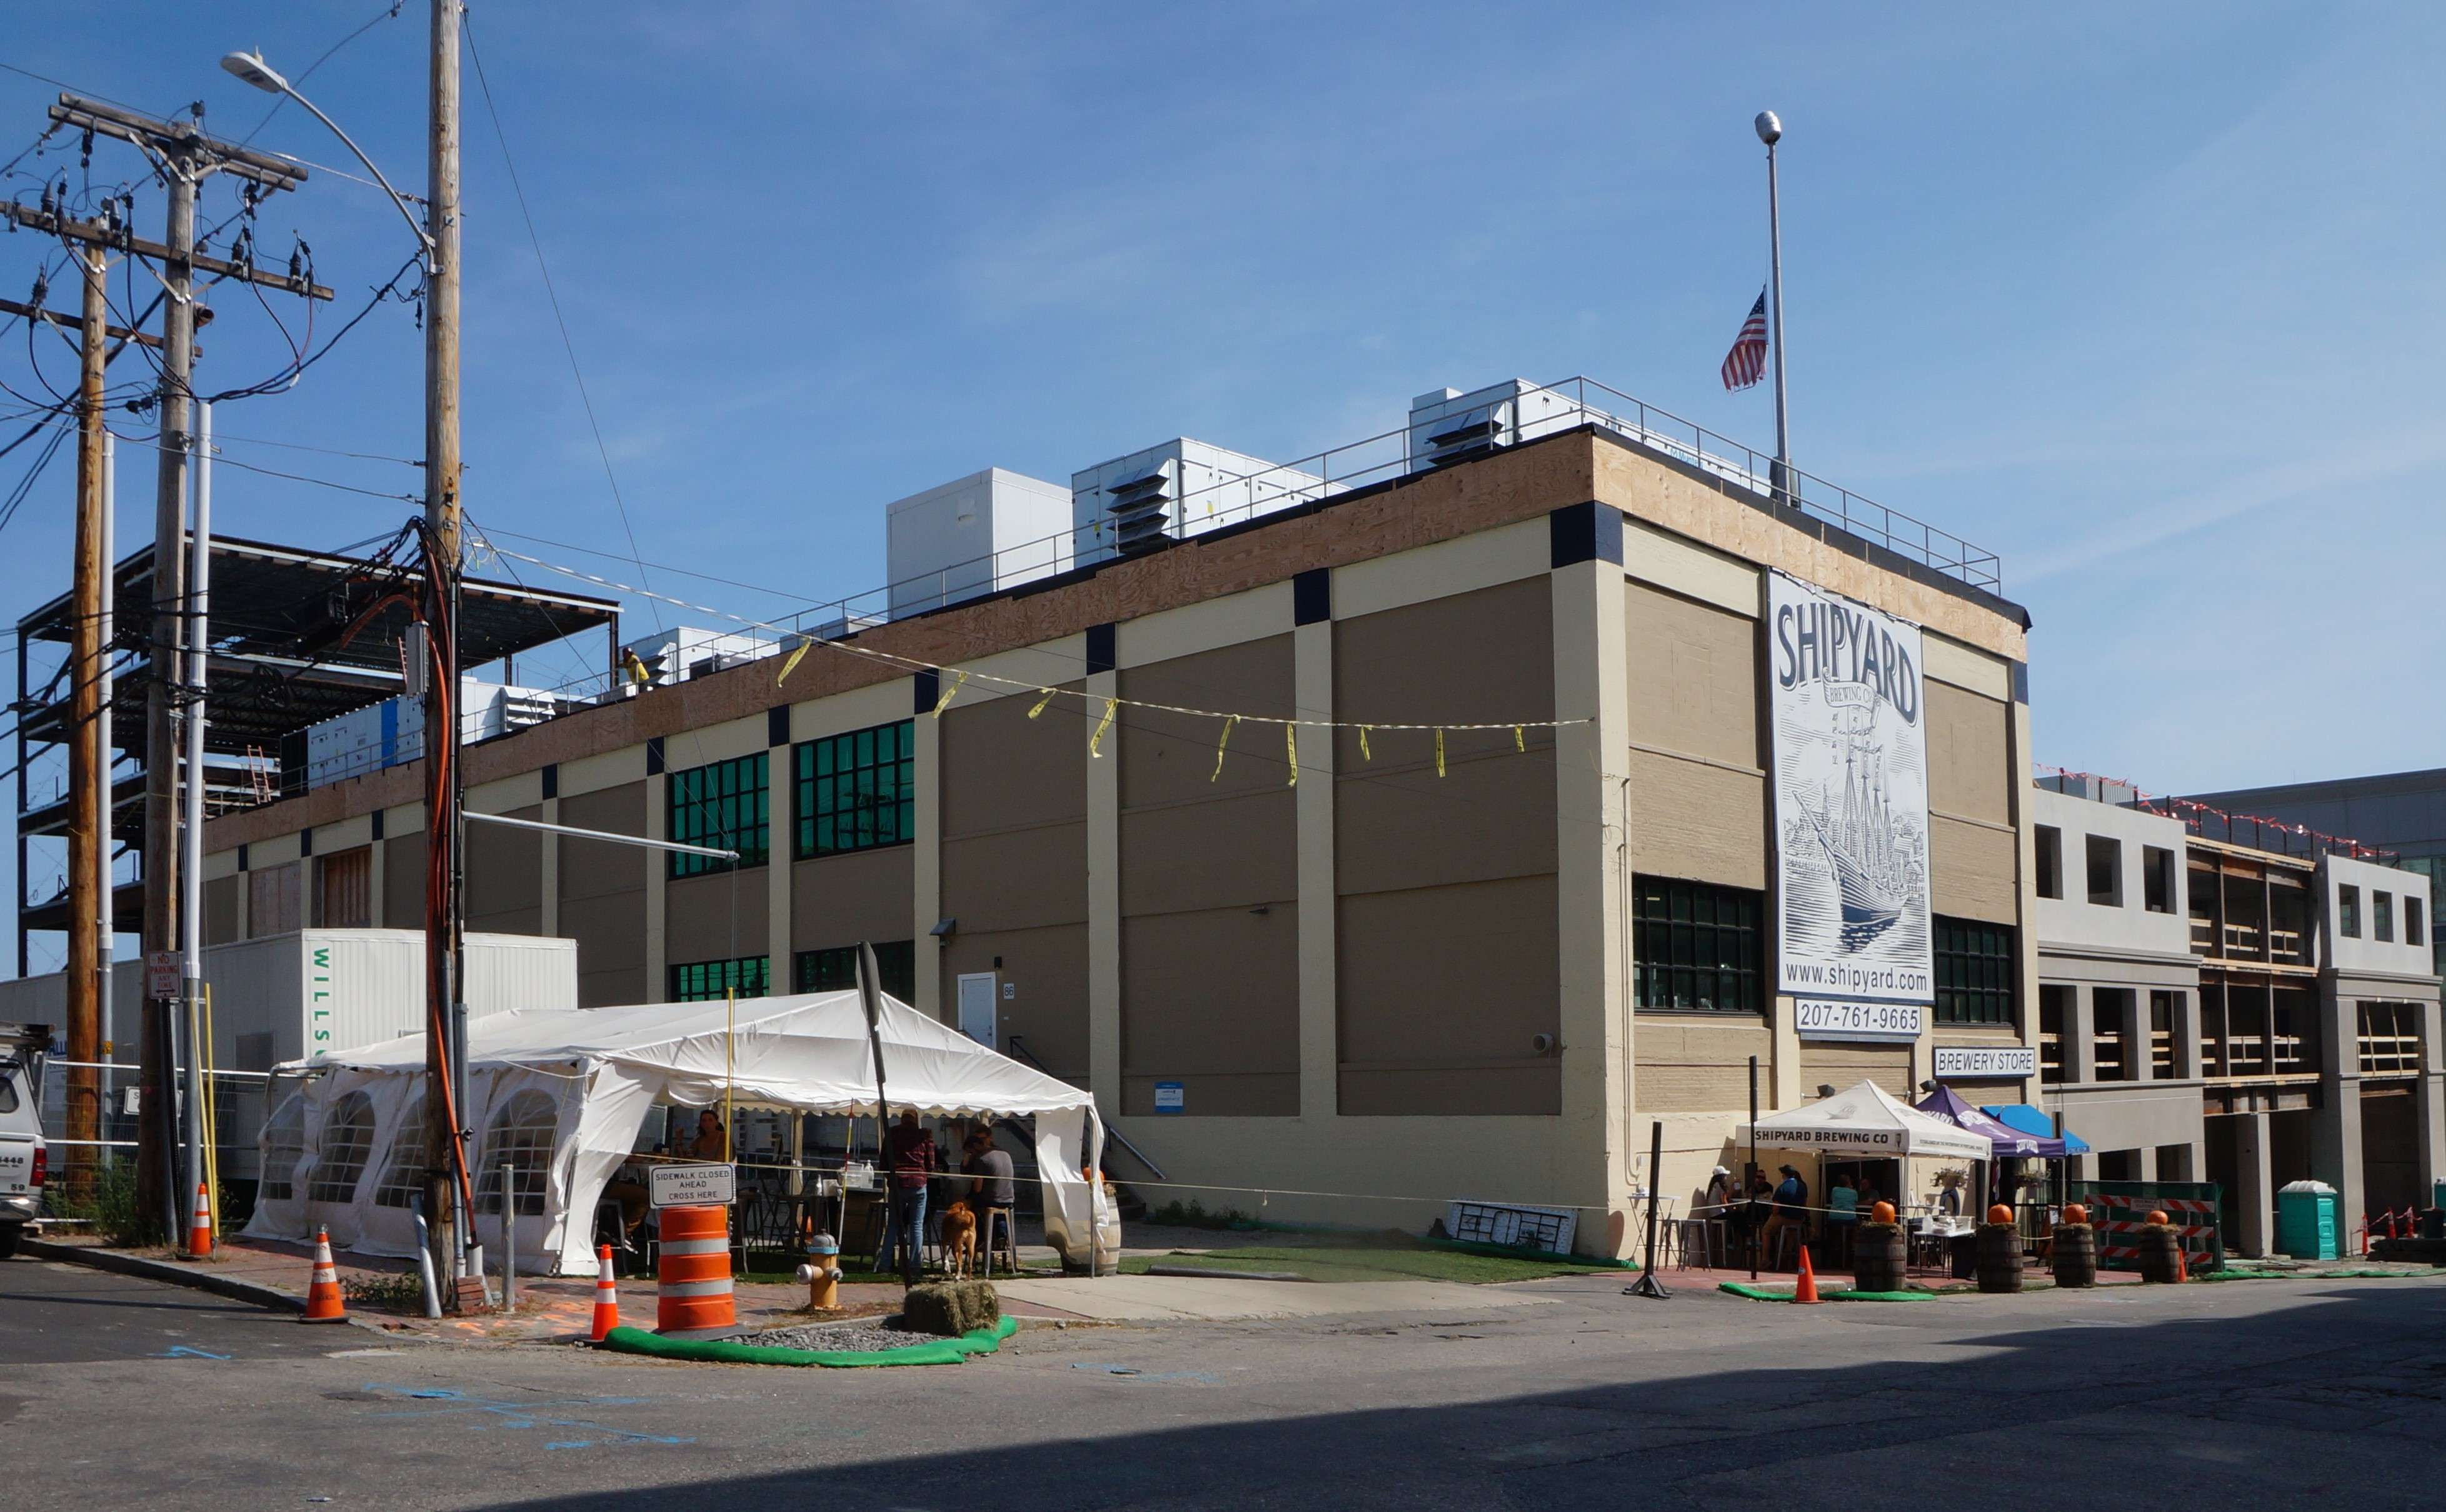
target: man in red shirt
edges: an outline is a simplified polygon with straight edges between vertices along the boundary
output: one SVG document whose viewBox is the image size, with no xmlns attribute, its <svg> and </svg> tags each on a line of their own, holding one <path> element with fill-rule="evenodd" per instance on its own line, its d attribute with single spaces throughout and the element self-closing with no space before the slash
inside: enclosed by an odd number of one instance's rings
<svg viewBox="0 0 2446 1512">
<path fill-rule="evenodd" d="M 884 1163 L 887 1174 L 887 1214 L 883 1239 L 876 1262 L 877 1270 L 893 1270 L 896 1240 L 900 1271 L 907 1285 L 915 1285 L 920 1272 L 929 1184 L 940 1164 L 932 1136 L 921 1126 L 915 1109 L 902 1109 L 895 1125 L 887 1132 L 884 1143 Z"/>
</svg>

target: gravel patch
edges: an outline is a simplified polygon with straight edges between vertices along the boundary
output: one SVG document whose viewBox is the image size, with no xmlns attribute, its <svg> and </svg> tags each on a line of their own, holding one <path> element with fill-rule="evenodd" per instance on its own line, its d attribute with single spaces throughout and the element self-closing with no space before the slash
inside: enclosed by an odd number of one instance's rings
<svg viewBox="0 0 2446 1512">
<path fill-rule="evenodd" d="M 741 1336 L 734 1341 L 745 1345 L 806 1350 L 866 1352 L 900 1348 L 932 1341 L 936 1335 L 874 1325 L 810 1325 L 777 1329 Z"/>
</svg>

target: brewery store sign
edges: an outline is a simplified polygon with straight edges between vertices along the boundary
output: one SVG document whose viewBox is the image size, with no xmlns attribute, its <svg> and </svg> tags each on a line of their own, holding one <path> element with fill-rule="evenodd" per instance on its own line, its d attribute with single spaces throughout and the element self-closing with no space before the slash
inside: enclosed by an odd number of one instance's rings
<svg viewBox="0 0 2446 1512">
<path fill-rule="evenodd" d="M 1771 575 L 1768 635 L 1777 841 L 1778 992 L 1797 998 L 1797 1032 L 1808 1038 L 1900 1040 L 1917 1037 L 1932 994 L 1922 637 L 1917 627 L 1778 574 Z"/>
<path fill-rule="evenodd" d="M 1935 1046 L 1933 1052 L 1933 1074 L 1938 1080 L 2025 1079 L 2037 1077 L 2039 1069 L 2036 1046 L 1988 1045 L 1985 1046 Z"/>
</svg>

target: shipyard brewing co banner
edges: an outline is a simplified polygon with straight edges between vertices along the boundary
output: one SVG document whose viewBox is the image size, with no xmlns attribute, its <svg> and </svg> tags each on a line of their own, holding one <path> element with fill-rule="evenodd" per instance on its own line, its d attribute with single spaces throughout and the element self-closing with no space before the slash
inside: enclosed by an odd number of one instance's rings
<svg viewBox="0 0 2446 1512">
<path fill-rule="evenodd" d="M 1798 1031 L 1811 1038 L 1907 1039 L 1918 1034 L 1932 995 L 1922 639 L 1919 628 L 1778 574 L 1771 575 L 1769 652 L 1778 859 L 1778 992 L 1796 996 Z"/>
</svg>

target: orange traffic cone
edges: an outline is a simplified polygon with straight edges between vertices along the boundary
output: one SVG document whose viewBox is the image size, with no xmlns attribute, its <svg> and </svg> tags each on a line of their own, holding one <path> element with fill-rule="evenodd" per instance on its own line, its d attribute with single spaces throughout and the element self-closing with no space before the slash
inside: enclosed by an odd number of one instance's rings
<svg viewBox="0 0 2446 1512">
<path fill-rule="evenodd" d="M 1805 1244 L 1800 1247 L 1797 1277 L 1793 1301 L 1797 1303 L 1816 1303 L 1820 1301 L 1809 1250 Z"/>
<path fill-rule="evenodd" d="M 307 1303 L 302 1321 L 312 1323 L 345 1323 L 347 1316 L 326 1229 L 318 1226 L 316 1233 L 316 1246 Z"/>
<path fill-rule="evenodd" d="M 2177 1282 L 2188 1282 L 2187 1250 L 2178 1244 L 2176 1257 Z"/>
<path fill-rule="evenodd" d="M 192 1214 L 185 1253 L 190 1258 L 210 1258 L 214 1248 L 213 1222 L 209 1192 L 206 1184 L 199 1182 Z"/>
<path fill-rule="evenodd" d="M 599 1247 L 598 1274 L 590 1339 L 593 1342 L 601 1342 L 612 1329 L 619 1326 L 618 1305 L 611 1247 L 606 1244 Z"/>
</svg>

